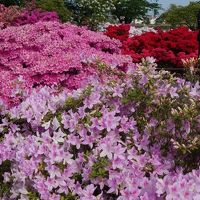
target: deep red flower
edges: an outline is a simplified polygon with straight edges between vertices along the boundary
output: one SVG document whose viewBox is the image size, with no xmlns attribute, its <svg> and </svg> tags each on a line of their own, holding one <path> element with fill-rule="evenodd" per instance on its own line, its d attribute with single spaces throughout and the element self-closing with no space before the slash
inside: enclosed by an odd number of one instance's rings
<svg viewBox="0 0 200 200">
<path fill-rule="evenodd" d="M 196 31 L 191 31 L 186 27 L 181 27 L 167 31 L 158 30 L 157 33 L 147 32 L 139 36 L 135 36 L 131 37 L 128 36 L 128 32 L 130 29 L 130 25 L 121 25 L 117 26 L 112 26 L 108 27 L 106 34 L 112 38 L 119 39 L 122 43 L 122 50 L 123 54 L 131 55 L 133 62 L 139 62 L 143 57 L 147 56 L 151 56 L 155 57 L 159 64 L 162 66 L 170 65 L 170 67 L 182 67 L 182 59 L 186 59 L 192 57 L 196 57 L 198 52 L 197 33 Z"/>
<path fill-rule="evenodd" d="M 128 39 L 129 36 L 130 24 L 122 24 L 120 25 L 111 25 L 107 27 L 106 35 L 112 38 L 114 38 L 120 40 L 122 42 Z"/>
</svg>

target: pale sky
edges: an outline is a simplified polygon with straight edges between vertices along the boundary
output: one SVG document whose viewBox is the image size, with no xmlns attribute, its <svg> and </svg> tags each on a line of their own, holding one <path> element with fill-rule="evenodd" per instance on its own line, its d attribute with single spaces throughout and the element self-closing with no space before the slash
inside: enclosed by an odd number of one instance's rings
<svg viewBox="0 0 200 200">
<path fill-rule="evenodd" d="M 170 4 L 184 5 L 188 5 L 190 1 L 196 1 L 194 0 L 158 0 L 158 4 L 159 2 L 165 10 L 166 9 L 168 8 Z"/>
</svg>

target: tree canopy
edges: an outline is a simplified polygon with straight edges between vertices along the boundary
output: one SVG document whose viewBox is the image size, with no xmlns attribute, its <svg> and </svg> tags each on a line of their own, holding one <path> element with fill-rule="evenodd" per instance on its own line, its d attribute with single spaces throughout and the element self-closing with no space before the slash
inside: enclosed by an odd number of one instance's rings
<svg viewBox="0 0 200 200">
<path fill-rule="evenodd" d="M 57 12 L 61 20 L 65 22 L 65 21 L 69 21 L 71 18 L 71 14 L 70 12 L 65 5 L 65 1 L 63 0 L 35 0 L 36 6 L 44 10 L 51 11 L 53 11 Z"/>
<path fill-rule="evenodd" d="M 49 11 L 56 11 L 60 17 L 62 21 L 72 21 L 80 25 L 86 25 L 93 29 L 95 29 L 99 24 L 107 22 L 113 22 L 113 20 L 120 22 L 131 23 L 135 19 L 144 19 L 150 10 L 153 10 L 155 13 L 159 8 L 160 10 L 160 6 L 156 0 L 29 0 L 31 1 L 25 0 L 0 0 L 0 4 L 1 3 L 7 6 L 12 5 L 17 5 L 22 6 L 26 5 L 31 2 L 36 5 L 36 7 Z"/>
<path fill-rule="evenodd" d="M 113 2 L 113 0 L 65 0 L 65 4 L 72 14 L 72 17 L 75 22 L 80 25 L 87 25 L 94 29 L 96 28 L 94 27 L 100 23 L 102 23 L 108 21 L 110 21 L 111 15 L 111 11 L 114 7 Z"/>
<path fill-rule="evenodd" d="M 8 7 L 8 6 L 15 5 L 19 5 L 23 2 L 19 0 L 0 0 L 0 4 L 3 4 Z"/>
<path fill-rule="evenodd" d="M 120 22 L 124 21 L 126 23 L 131 23 L 134 19 L 139 18 L 144 18 L 148 12 L 148 11 L 153 10 L 154 12 L 159 9 L 160 9 L 160 6 L 157 1 L 150 2 L 146 0 L 114 0 L 114 4 L 115 8 L 112 13 L 115 15 Z"/>
<path fill-rule="evenodd" d="M 66 5 L 69 10 L 73 13 L 73 17 L 75 21 L 79 24 L 89 23 L 91 27 L 92 26 L 99 23 L 112 20 L 114 19 L 120 22 L 131 23 L 134 19 L 139 18 L 145 18 L 149 10 L 153 10 L 155 11 L 159 9 L 160 9 L 160 5 L 158 4 L 156 0 L 149 2 L 151 1 L 145 0 L 94 0 L 65 0 Z"/>
<path fill-rule="evenodd" d="M 196 28 L 197 16 L 198 11 L 199 13 L 200 7 L 200 2 L 189 2 L 191 3 L 187 6 L 179 6 L 172 4 L 168 10 L 160 16 L 159 20 L 161 21 L 165 21 L 165 22 L 170 24 L 174 27 L 182 25 L 184 25 L 188 26 L 192 30 Z"/>
</svg>

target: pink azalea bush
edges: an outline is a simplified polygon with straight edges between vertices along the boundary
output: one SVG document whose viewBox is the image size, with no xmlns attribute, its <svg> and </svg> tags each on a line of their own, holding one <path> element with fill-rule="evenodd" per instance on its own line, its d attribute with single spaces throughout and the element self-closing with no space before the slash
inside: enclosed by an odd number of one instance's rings
<svg viewBox="0 0 200 200">
<path fill-rule="evenodd" d="M 37 9 L 33 9 L 35 10 L 25 10 L 13 21 L 12 25 L 17 26 L 28 24 L 32 24 L 36 23 L 40 21 L 60 21 L 59 18 L 59 17 L 56 12 L 50 12 L 44 11 Z"/>
<path fill-rule="evenodd" d="M 21 199 L 62 200 L 74 199 L 87 200 L 104 200 L 108 199 L 127 200 L 173 200 L 177 199 L 198 200 L 200 196 L 199 183 L 200 177 L 199 160 L 200 102 L 200 83 L 192 84 L 180 78 L 176 78 L 164 71 L 156 72 L 150 58 L 136 68 L 128 68 L 127 74 L 118 79 L 110 80 L 103 84 L 95 79 L 86 87 L 81 89 L 60 92 L 55 88 L 46 86 L 38 90 L 34 89 L 32 94 L 19 105 L 9 110 L 2 110 L 1 114 L 0 131 L 0 176 L 1 186 L 0 195 L 3 200 Z"/>
<path fill-rule="evenodd" d="M 2 4 L 0 4 L 0 30 L 6 27 L 11 25 L 16 18 L 20 16 L 21 12 L 21 11 L 20 7 L 16 6 L 12 6 L 6 7 Z"/>
<path fill-rule="evenodd" d="M 12 26 L 18 26 L 28 24 L 32 24 L 36 23 L 40 21 L 60 21 L 59 18 L 59 17 L 56 12 L 52 12 L 44 11 L 40 9 L 33 8 L 22 8 L 18 6 L 13 6 L 5 7 L 4 5 L 0 4 L 0 29 L 7 28 L 5 27 Z"/>
<path fill-rule="evenodd" d="M 29 24 L 17 27 L 9 27 L 0 31 L 0 99 L 9 105 L 15 104 L 24 99 L 31 89 L 34 88 L 46 85 L 55 85 L 72 89 L 80 87 L 89 77 L 95 73 L 97 63 L 102 62 L 112 68 L 119 68 L 126 71 L 126 67 L 132 63 L 131 58 L 127 56 L 120 55 L 120 42 L 109 38 L 101 33 L 96 33 L 74 25 L 68 24 L 62 24 L 58 22 L 39 22 L 35 24 Z"/>
</svg>

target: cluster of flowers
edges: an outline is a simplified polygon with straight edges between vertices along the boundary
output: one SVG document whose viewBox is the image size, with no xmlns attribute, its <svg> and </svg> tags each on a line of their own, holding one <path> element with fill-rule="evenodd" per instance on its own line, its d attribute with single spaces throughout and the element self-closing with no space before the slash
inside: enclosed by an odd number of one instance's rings
<svg viewBox="0 0 200 200">
<path fill-rule="evenodd" d="M 136 26 L 131 26 L 129 32 L 129 37 L 131 37 L 137 35 L 142 35 L 142 34 L 147 32 L 151 32 L 158 33 L 156 32 L 158 31 L 153 28 L 146 26 L 138 28 L 134 27 Z"/>
<path fill-rule="evenodd" d="M 105 31 L 108 36 L 112 38 L 118 39 L 122 42 L 130 37 L 137 35 L 142 35 L 144 33 L 148 32 L 152 32 L 156 33 L 158 31 L 153 28 L 147 26 L 141 27 L 136 27 L 129 24 L 124 24 L 116 25 L 108 23 L 107 23 L 99 30 L 104 31 Z"/>
<path fill-rule="evenodd" d="M 130 26 L 128 25 L 121 25 L 117 26 L 112 26 L 107 28 L 107 32 L 105 34 L 113 38 L 119 39 L 123 43 L 122 49 L 123 53 L 131 56 L 134 62 L 140 62 L 142 58 L 150 56 L 155 57 L 160 66 L 164 67 L 168 66 L 173 67 L 183 67 L 182 59 L 186 59 L 197 56 L 198 48 L 197 35 L 197 31 L 191 31 L 185 27 L 181 27 L 173 30 L 165 31 L 158 30 L 157 32 L 150 31 L 145 33 L 141 35 L 135 35 L 132 37 L 129 36 Z"/>
<path fill-rule="evenodd" d="M 0 97 L 8 103 L 16 103 L 24 96 L 26 96 L 26 90 L 43 85 L 50 85 L 54 84 L 72 89 L 80 87 L 87 77 L 95 72 L 95 68 L 101 60 L 107 65 L 107 64 L 114 68 L 126 69 L 126 66 L 131 65 L 132 63 L 131 57 L 122 55 L 120 53 L 120 42 L 109 38 L 102 33 L 93 32 L 86 29 L 69 24 L 62 24 L 58 22 L 37 22 L 39 23 L 25 25 L 23 26 L 9 27 L 0 31 Z M 100 65 L 99 67 L 104 67 Z"/>
<path fill-rule="evenodd" d="M 120 40 L 122 42 L 123 42 L 129 38 L 137 35 L 142 35 L 144 33 L 148 32 L 152 32 L 156 33 L 158 31 L 153 28 L 147 27 L 149 26 L 141 27 L 136 27 L 129 24 L 111 25 L 113 24 L 107 23 L 103 26 L 105 27 L 101 30 L 106 32 L 105 34 L 110 37 L 113 38 Z"/>
<path fill-rule="evenodd" d="M 83 200 L 103 200 L 107 199 L 128 200 L 174 200 L 179 199 L 198 200 L 200 196 L 199 142 L 200 118 L 199 112 L 200 106 L 200 87 L 198 83 L 194 85 L 180 78 L 176 78 L 164 71 L 156 72 L 150 58 L 134 69 L 129 67 L 127 74 L 118 79 L 108 81 L 106 84 L 101 84 L 97 81 L 93 80 L 91 84 L 83 89 L 62 92 L 58 93 L 57 89 L 45 86 L 39 90 L 34 90 L 30 97 L 25 100 L 19 105 L 9 110 L 1 112 L 0 133 L 0 181 L 3 180 L 1 184 L 4 189 L 1 198 L 5 200 L 16 199 L 25 200 L 29 199 L 54 200 L 78 199 Z"/>
<path fill-rule="evenodd" d="M 40 21 L 46 22 L 49 21 L 60 21 L 59 18 L 59 17 L 56 12 L 53 12 L 43 11 L 39 9 L 34 9 L 36 10 L 28 11 L 30 10 L 25 10 L 14 20 L 12 25 L 17 26 L 28 24 L 34 24 Z"/>
<path fill-rule="evenodd" d="M 59 21 L 59 18 L 56 12 L 51 12 L 43 11 L 39 9 L 35 9 L 31 10 L 25 8 L 21 8 L 17 6 L 13 6 L 5 7 L 4 5 L 0 4 L 0 29 L 2 29 L 12 25 L 13 26 L 18 26 L 28 24 L 33 24 L 40 21 Z"/>
<path fill-rule="evenodd" d="M 21 13 L 19 7 L 17 6 L 11 6 L 7 8 L 8 7 L 6 7 L 2 4 L 0 4 L 0 29 L 5 28 L 7 26 L 11 25 L 14 20 L 19 16 L 20 16 Z"/>
<path fill-rule="evenodd" d="M 106 30 L 105 34 L 110 37 L 116 39 L 120 40 L 122 42 L 126 41 L 129 37 L 130 25 L 128 24 L 121 24 L 119 25 L 109 25 L 106 29 Z"/>
</svg>

